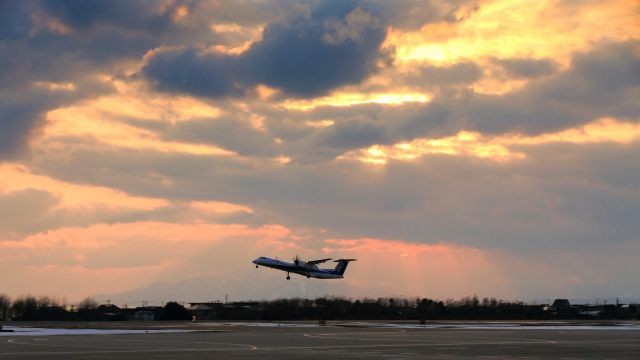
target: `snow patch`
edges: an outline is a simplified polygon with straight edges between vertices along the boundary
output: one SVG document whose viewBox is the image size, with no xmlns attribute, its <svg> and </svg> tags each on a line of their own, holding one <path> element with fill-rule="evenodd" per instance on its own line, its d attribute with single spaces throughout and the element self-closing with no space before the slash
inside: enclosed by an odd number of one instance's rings
<svg viewBox="0 0 640 360">
<path fill-rule="evenodd" d="M 7 331 L 0 332 L 0 336 L 41 336 L 64 335 L 93 335 L 116 334 L 144 334 L 151 333 L 155 334 L 162 333 L 180 333 L 193 332 L 193 330 L 161 329 L 142 330 L 126 329 L 65 329 L 43 328 L 20 327 L 12 326 L 3 326 L 3 330 L 9 330 Z"/>
</svg>

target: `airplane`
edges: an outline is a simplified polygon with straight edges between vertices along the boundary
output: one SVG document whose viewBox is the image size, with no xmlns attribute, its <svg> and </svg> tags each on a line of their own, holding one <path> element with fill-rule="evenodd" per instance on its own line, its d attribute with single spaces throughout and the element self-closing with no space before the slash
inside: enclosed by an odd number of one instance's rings
<svg viewBox="0 0 640 360">
<path fill-rule="evenodd" d="M 349 262 L 357 260 L 355 259 L 340 259 L 333 261 L 338 263 L 334 269 L 320 269 L 317 265 L 333 259 L 329 258 L 309 261 L 303 261 L 297 255 L 292 262 L 293 263 L 266 257 L 259 257 L 252 261 L 256 267 L 263 266 L 268 267 L 287 272 L 286 280 L 290 280 L 289 274 L 292 273 L 299 274 L 308 278 L 329 279 L 338 279 L 342 278 Z"/>
</svg>

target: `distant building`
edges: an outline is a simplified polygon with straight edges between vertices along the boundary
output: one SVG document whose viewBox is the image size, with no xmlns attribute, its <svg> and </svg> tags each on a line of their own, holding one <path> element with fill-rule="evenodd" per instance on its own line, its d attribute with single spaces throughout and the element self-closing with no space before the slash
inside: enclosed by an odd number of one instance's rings
<svg viewBox="0 0 640 360">
<path fill-rule="evenodd" d="M 546 305 L 543 309 L 544 311 L 555 312 L 571 309 L 571 305 L 568 299 L 555 299 L 552 304 L 553 305 L 547 306 Z"/>
<path fill-rule="evenodd" d="M 207 302 L 203 303 L 199 302 L 200 303 L 190 303 L 190 306 L 186 309 L 199 320 L 210 320 L 219 319 L 223 309 L 223 304 L 220 302 Z"/>
<path fill-rule="evenodd" d="M 553 305 L 543 307 L 543 311 L 547 312 L 553 316 L 558 318 L 562 318 L 566 319 L 575 318 L 581 310 L 577 307 L 572 307 L 568 299 L 555 299 L 552 304 Z"/>
<path fill-rule="evenodd" d="M 103 304 L 98 306 L 95 311 L 99 320 L 109 320 L 107 321 L 123 320 L 125 319 L 124 315 L 122 311 L 118 306 L 111 304 Z"/>
<path fill-rule="evenodd" d="M 572 308 L 571 307 L 571 305 L 568 299 L 555 299 L 552 305 L 552 307 L 553 307 L 559 310 Z"/>
</svg>

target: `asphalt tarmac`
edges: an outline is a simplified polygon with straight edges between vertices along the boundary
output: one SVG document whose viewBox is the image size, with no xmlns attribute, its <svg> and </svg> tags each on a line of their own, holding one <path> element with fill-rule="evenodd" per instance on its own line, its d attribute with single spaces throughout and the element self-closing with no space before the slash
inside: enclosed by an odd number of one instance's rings
<svg viewBox="0 0 640 360">
<path fill-rule="evenodd" d="M 263 326 L 216 324 L 155 324 L 135 326 L 138 330 L 151 329 L 167 329 L 198 330 L 193 332 L 169 333 L 156 333 L 69 335 L 25 335 L 19 336 L 6 333 L 0 339 L 0 359 L 267 359 L 559 359 L 563 360 L 580 359 L 640 359 L 640 330 L 595 329 L 581 330 L 557 328 L 553 329 L 528 329 L 524 327 L 509 329 L 421 328 L 353 326 L 308 326 L 304 324 Z"/>
</svg>

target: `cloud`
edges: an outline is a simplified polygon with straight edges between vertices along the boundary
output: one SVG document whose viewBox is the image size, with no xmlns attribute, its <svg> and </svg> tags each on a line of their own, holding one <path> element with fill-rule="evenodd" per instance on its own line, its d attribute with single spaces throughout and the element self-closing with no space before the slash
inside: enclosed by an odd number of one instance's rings
<svg viewBox="0 0 640 360">
<path fill-rule="evenodd" d="M 401 29 L 412 30 L 418 29 L 427 24 L 442 22 L 458 22 L 469 16 L 478 9 L 477 1 L 469 0 L 441 1 L 435 0 L 407 0 L 392 2 L 382 0 L 380 1 L 367 1 L 366 3 L 379 11 L 390 25 Z"/>
<path fill-rule="evenodd" d="M 82 1 L 3 1 L 0 6 L 0 65 L 3 70 L 0 75 L 0 160 L 14 159 L 23 155 L 30 141 L 45 124 L 44 113 L 48 110 L 103 93 L 113 91 L 111 85 L 101 80 L 98 75 L 110 76 L 123 69 L 118 61 L 136 59 L 166 40 L 176 41 L 185 33 L 170 21 L 173 5 L 161 8 L 160 3 L 143 1 L 118 1 L 96 4 L 88 4 Z M 37 84 L 51 84 L 43 87 Z"/>
<path fill-rule="evenodd" d="M 405 76 L 405 84 L 421 87 L 427 89 L 433 89 L 452 85 L 471 84 L 478 80 L 482 77 L 482 68 L 478 65 L 472 62 L 462 62 L 448 66 L 432 66 L 428 65 L 422 66 L 416 66 L 415 69 Z"/>
<path fill-rule="evenodd" d="M 57 177 L 117 188 L 131 194 L 187 201 L 208 199 L 246 205 L 255 211 L 243 220 L 256 224 L 276 222 L 286 226 L 328 230 L 328 235 L 339 237 L 375 236 L 424 243 L 447 241 L 483 248 L 499 248 L 532 252 L 552 249 L 605 248 L 609 242 L 633 242 L 640 229 L 632 220 L 640 215 L 640 199 L 635 196 L 637 172 L 633 163 L 626 163 L 621 159 L 635 159 L 637 144 L 559 144 L 550 143 L 515 147 L 527 157 L 507 164 L 463 156 L 432 155 L 412 161 L 391 161 L 383 168 L 352 161 L 336 161 L 313 165 L 299 164 L 281 165 L 260 160 L 162 154 L 145 151 L 75 150 L 64 163 L 47 158 L 35 159 L 34 168 Z M 163 182 L 155 181 L 131 174 L 153 174 Z M 75 171 L 79 167 L 84 169 L 82 173 Z"/>
<path fill-rule="evenodd" d="M 31 29 L 32 24 L 31 17 L 32 4 L 27 1 L 16 1 L 10 0 L 0 2 L 0 40 L 12 40 L 27 37 Z"/>
<path fill-rule="evenodd" d="M 588 52 L 574 54 L 570 68 L 555 75 L 543 78 L 532 82 L 520 90 L 502 95 L 475 95 L 469 105 L 470 125 L 472 129 L 490 133 L 517 131 L 531 134 L 555 131 L 590 122 L 602 117 L 628 118 L 635 119 L 640 112 L 640 107 L 636 99 L 640 85 L 640 57 L 637 51 L 639 44 L 636 40 L 622 43 L 603 42 Z"/>
<path fill-rule="evenodd" d="M 379 123 L 365 116 L 355 116 L 341 119 L 334 125 L 316 130 L 309 136 L 298 141 L 291 142 L 287 147 L 287 154 L 291 156 L 293 161 L 301 163 L 316 163 L 330 160 L 351 149 L 358 148 L 367 147 L 374 144 L 387 142 L 385 132 L 385 128 Z"/>
<path fill-rule="evenodd" d="M 551 74 L 557 70 L 558 64 L 551 60 L 545 59 L 537 60 L 539 59 L 515 58 L 510 58 L 506 59 L 496 59 L 493 61 L 504 69 L 508 76 L 518 78 L 535 78 Z"/>
<path fill-rule="evenodd" d="M 263 131 L 257 129 L 248 122 L 241 119 L 224 118 L 209 120 L 195 120 L 178 123 L 165 130 L 163 134 L 163 138 L 171 140 L 177 140 L 192 143 L 214 144 L 243 156 L 273 157 L 278 154 L 278 145 L 270 135 Z"/>
<path fill-rule="evenodd" d="M 0 241 L 17 238 L 38 228 L 41 228 L 43 220 L 54 206 L 58 204 L 59 199 L 52 194 L 45 191 L 33 189 L 26 189 L 18 191 L 0 194 Z"/>
<path fill-rule="evenodd" d="M 154 32 L 163 31 L 172 25 L 171 17 L 177 5 L 161 6 L 159 2 L 148 0 L 118 0 L 96 3 L 90 3 L 80 0 L 62 0 L 58 1 L 42 1 L 41 5 L 48 14 L 57 18 L 66 25 L 82 32 L 98 26 L 109 26 Z"/>
<path fill-rule="evenodd" d="M 269 24 L 264 30 L 260 41 L 254 44 L 245 52 L 236 56 L 200 51 L 193 49 L 159 51 L 150 57 L 142 70 L 142 74 L 147 78 L 161 91 L 184 92 L 208 97 L 237 96 L 258 84 L 274 87 L 293 97 L 308 97 L 320 95 L 343 85 L 359 83 L 377 71 L 380 62 L 387 59 L 387 54 L 380 49 L 385 36 L 385 28 L 376 16 L 353 4 L 327 2 L 310 10 L 310 14 L 300 14 L 288 18 L 284 21 Z"/>
<path fill-rule="evenodd" d="M 236 224 L 228 225 L 197 223 L 185 223 L 145 222 L 132 223 L 96 224 L 84 227 L 69 227 L 31 235 L 20 241 L 10 241 L 0 242 L 0 271 L 7 275 L 6 289 L 11 288 L 13 293 L 27 292 L 35 286 L 40 292 L 63 293 L 79 299 L 92 293 L 116 291 L 161 280 L 174 281 L 189 276 L 210 274 L 230 269 L 252 268 L 250 259 L 257 257 L 261 250 L 274 249 L 269 240 L 287 239 L 289 230 L 280 226 L 250 227 Z M 104 284 L 95 279 L 117 279 Z M 256 253 L 247 257 L 247 248 Z M 220 264 L 220 268 L 212 268 L 211 263 Z"/>
<path fill-rule="evenodd" d="M 17 157 L 23 152 L 29 140 L 38 127 L 42 125 L 42 120 L 38 117 L 39 113 L 42 109 L 35 107 L 34 104 L 25 105 L 11 104 L 6 104 L 0 99 L 0 160 Z"/>
<path fill-rule="evenodd" d="M 160 52 L 155 55 L 148 61 L 143 70 L 144 75 L 153 80 L 157 90 L 171 92 L 187 92 L 197 96 L 203 96 L 216 97 L 232 95 L 238 96 L 242 94 L 243 88 L 238 82 L 235 75 L 244 72 L 239 69 L 239 59 L 222 54 L 212 53 L 199 54 L 194 48 L 185 50 L 172 50 Z"/>
</svg>

